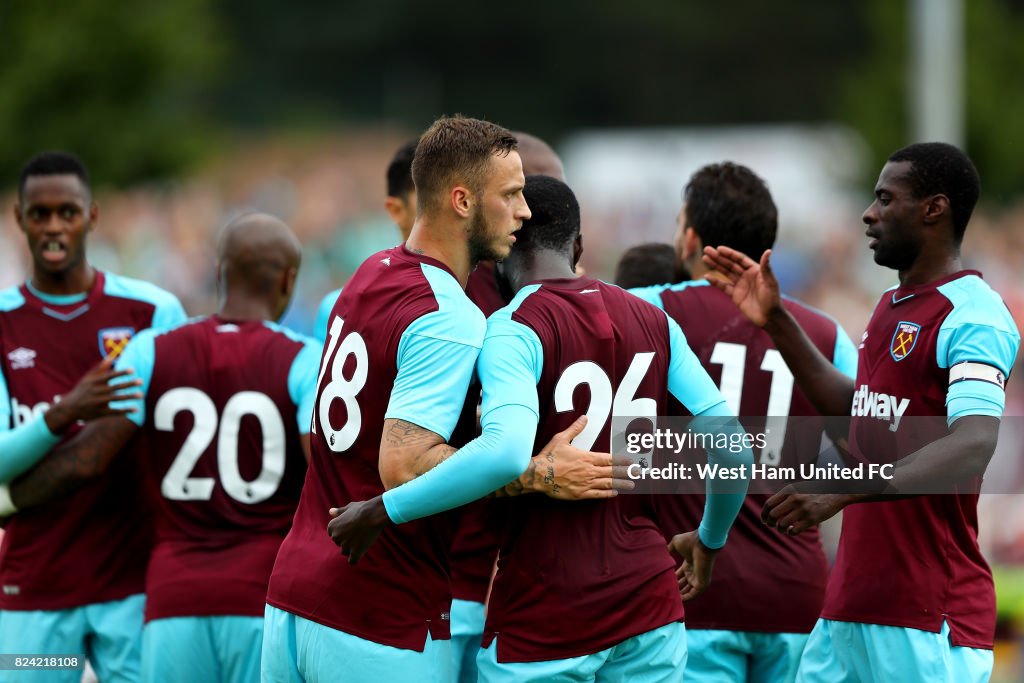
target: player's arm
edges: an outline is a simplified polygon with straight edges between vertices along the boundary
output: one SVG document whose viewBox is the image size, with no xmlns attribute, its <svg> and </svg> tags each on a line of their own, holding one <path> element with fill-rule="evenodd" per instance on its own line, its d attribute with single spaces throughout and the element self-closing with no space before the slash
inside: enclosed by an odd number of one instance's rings
<svg viewBox="0 0 1024 683">
<path fill-rule="evenodd" d="M 10 492 L 13 505 L 18 509 L 34 506 L 73 491 L 104 473 L 116 455 L 143 424 L 146 418 L 144 398 L 153 373 L 155 330 L 149 329 L 135 336 L 117 359 L 115 367 L 116 372 L 132 370 L 137 378 L 127 384 L 129 391 L 122 390 L 110 407 L 114 414 L 90 422 L 74 437 L 53 451 L 29 472 L 12 484 Z"/>
<path fill-rule="evenodd" d="M 447 444 L 461 411 L 474 366 L 478 366 L 483 386 L 482 435 L 466 446 L 468 452 L 459 459 L 485 479 L 474 480 L 474 492 L 483 480 L 496 482 L 487 490 L 464 501 L 473 500 L 498 488 L 523 473 L 528 463 L 512 466 L 513 454 L 532 451 L 537 424 L 536 384 L 542 359 L 539 340 L 533 332 L 510 320 L 491 319 L 487 331 L 486 357 L 477 365 L 477 347 L 447 338 L 443 327 L 419 320 L 404 333 L 399 349 L 399 368 L 383 428 L 379 461 L 381 480 L 387 490 L 414 481 L 450 458 L 459 450 Z M 523 479 L 521 491 L 539 490 L 563 498 L 595 497 L 588 493 L 612 478 L 612 462 L 608 454 L 595 454 L 572 448 L 564 432 L 541 450 L 541 479 Z M 414 517 L 400 515 L 405 521 L 426 515 L 418 514 Z M 482 474 L 474 468 L 487 469 L 491 474 Z M 485 424 L 484 416 L 494 411 Z"/>
<path fill-rule="evenodd" d="M 748 478 L 744 476 L 731 480 L 707 479 L 705 505 L 698 530 L 676 535 L 668 545 L 685 560 L 677 571 L 681 595 L 685 601 L 695 597 L 706 588 L 710 581 L 715 556 L 725 545 L 729 531 L 741 508 L 748 488 Z M 684 333 L 675 321 L 667 317 L 671 348 L 668 389 L 694 416 L 690 429 L 700 433 L 730 434 L 724 443 L 742 443 L 742 439 L 732 439 L 732 433 L 744 433 L 743 428 L 729 409 L 721 393 L 686 342 Z M 707 454 L 709 465 L 748 472 L 753 463 L 753 452 L 745 446 L 734 450 L 726 446 L 709 448 Z"/>
<path fill-rule="evenodd" d="M 799 487 L 789 487 L 767 500 L 761 518 L 770 526 L 775 526 L 785 533 L 796 534 L 832 516 L 849 504 L 891 500 L 912 495 L 955 492 L 956 485 L 983 476 L 996 447 L 1000 420 L 1005 406 L 1005 380 L 1015 360 L 1020 339 L 1012 324 L 996 325 L 947 319 L 938 336 L 938 360 L 940 367 L 950 367 L 946 403 L 949 434 L 894 462 L 890 479 L 875 478 L 863 482 L 864 490 L 822 494 L 799 493 Z"/>
<path fill-rule="evenodd" d="M 415 461 L 428 469 L 422 475 L 388 491 L 380 497 L 331 512 L 338 517 L 328 526 L 332 537 L 354 563 L 387 524 L 407 522 L 460 506 L 487 495 L 518 477 L 529 467 L 538 423 L 538 404 L 536 388 L 542 362 L 540 342 L 532 332 L 524 333 L 516 323 L 506 321 L 490 326 L 477 366 L 483 390 L 482 434 L 458 451 L 440 442 L 437 433 L 429 441 L 422 429 L 410 424 L 393 425 L 390 434 L 386 428 L 381 452 L 382 468 L 385 448 L 408 447 L 409 442 L 427 445 L 428 458 Z M 556 436 L 541 452 L 545 475 L 529 484 L 558 497 L 574 497 L 583 485 L 583 497 L 606 497 L 615 494 L 611 480 L 610 456 L 586 453 L 571 446 L 569 442 L 586 424 L 578 420 L 571 429 Z M 564 462 L 555 452 L 560 450 L 560 457 L 594 456 L 610 460 L 606 473 L 594 467 L 585 475 L 586 464 L 570 469 L 578 481 L 568 482 L 561 479 Z M 494 333 L 504 325 L 513 328 L 511 334 Z M 597 481 L 603 473 L 609 481 Z M 588 486 L 581 483 L 587 478 L 591 480 Z"/>
<path fill-rule="evenodd" d="M 60 441 L 62 433 L 78 421 L 90 421 L 104 416 L 125 414 L 130 409 L 112 408 L 109 404 L 118 398 L 118 393 L 139 385 L 138 380 L 124 378 L 131 374 L 131 370 L 125 369 L 118 371 L 113 369 L 113 358 L 103 361 L 83 376 L 76 386 L 40 416 L 12 430 L 0 430 L 0 485 L 8 484 L 36 464 Z M 6 395 L 6 385 L 0 387 L 0 394 Z M 6 416 L 0 416 L 3 424 L 7 424 Z M 10 403 L 4 399 L 4 408 Z"/>
<path fill-rule="evenodd" d="M 105 472 L 112 460 L 139 428 L 126 417 L 114 416 L 99 419 L 89 423 L 79 434 L 52 452 L 34 468 L 10 486 L 11 501 L 16 511 L 41 504 L 72 492 Z"/>
<path fill-rule="evenodd" d="M 840 370 L 814 346 L 793 317 L 782 304 L 779 286 L 770 266 L 771 250 L 766 250 L 759 263 L 738 251 L 722 246 L 717 248 L 705 247 L 703 258 L 705 264 L 725 278 L 709 278 L 710 282 L 727 294 L 750 321 L 767 332 L 793 374 L 796 382 L 823 416 L 849 415 L 854 391 L 854 381 Z"/>
</svg>

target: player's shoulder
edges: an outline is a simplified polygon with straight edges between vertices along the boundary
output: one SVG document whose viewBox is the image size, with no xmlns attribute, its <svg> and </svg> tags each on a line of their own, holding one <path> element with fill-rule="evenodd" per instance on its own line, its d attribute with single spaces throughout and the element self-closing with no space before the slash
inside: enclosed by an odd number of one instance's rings
<svg viewBox="0 0 1024 683">
<path fill-rule="evenodd" d="M 644 287 L 632 288 L 625 291 L 651 304 L 664 309 L 664 297 L 683 297 L 698 296 L 714 290 L 706 279 L 696 279 L 673 284 L 664 284 Z"/>
<path fill-rule="evenodd" d="M 616 317 L 621 313 L 627 313 L 646 324 L 660 325 L 669 319 L 660 301 L 656 303 L 647 298 L 635 295 L 632 290 L 627 290 L 613 284 L 600 281 L 596 281 L 603 291 L 607 305 L 615 310 L 609 312 Z M 672 291 L 680 285 L 670 285 L 665 288 L 664 292 Z"/>
<path fill-rule="evenodd" d="M 180 308 L 181 304 L 176 296 L 168 291 L 150 282 L 105 271 L 104 275 L 103 292 L 107 296 L 138 301 L 150 304 L 157 308 L 165 308 L 169 307 Z"/>
<path fill-rule="evenodd" d="M 543 285 L 535 283 L 522 287 L 508 304 L 491 314 L 486 320 L 486 332 L 488 337 L 500 335 L 514 334 L 526 334 L 530 328 L 520 318 L 516 319 L 516 315 L 528 300 L 540 290 Z M 532 301 L 537 301 L 536 296 Z"/>
<path fill-rule="evenodd" d="M 1017 335 L 1017 327 L 1001 296 L 977 273 L 969 273 L 940 285 L 936 290 L 951 303 L 952 308 L 943 323 L 942 327 L 949 327 L 964 324 L 983 325 Z"/>
<path fill-rule="evenodd" d="M 272 321 L 263 321 L 262 326 L 272 334 L 284 341 L 306 347 L 322 348 L 322 343 L 310 336 L 302 334 L 288 327 Z"/>
<path fill-rule="evenodd" d="M 16 285 L 0 290 L 0 313 L 6 313 L 17 309 L 25 304 L 25 299 L 21 292 L 20 286 Z"/>
<path fill-rule="evenodd" d="M 165 327 L 151 327 L 140 330 L 133 335 L 132 342 L 140 338 L 150 341 L 166 337 L 173 342 L 187 336 L 195 335 L 200 331 L 202 324 L 209 320 L 209 316 L 197 316 L 184 320 L 177 324 Z"/>
<path fill-rule="evenodd" d="M 481 311 L 469 298 L 459 282 L 450 271 L 441 264 L 430 263 L 425 260 L 413 265 L 410 272 L 418 273 L 412 287 L 407 290 L 395 313 L 408 321 L 404 329 L 413 334 L 477 346 L 481 346 L 486 330 L 486 319 Z"/>
</svg>

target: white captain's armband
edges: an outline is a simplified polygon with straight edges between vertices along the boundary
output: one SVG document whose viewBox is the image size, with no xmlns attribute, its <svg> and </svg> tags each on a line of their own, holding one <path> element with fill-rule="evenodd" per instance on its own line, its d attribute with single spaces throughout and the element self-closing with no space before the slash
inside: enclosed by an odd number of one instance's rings
<svg viewBox="0 0 1024 683">
<path fill-rule="evenodd" d="M 993 384 L 1005 390 L 1005 376 L 1002 371 L 988 364 L 968 361 L 963 361 L 952 366 L 949 371 L 949 385 L 951 386 L 959 382 L 967 380 L 978 380 Z"/>
</svg>

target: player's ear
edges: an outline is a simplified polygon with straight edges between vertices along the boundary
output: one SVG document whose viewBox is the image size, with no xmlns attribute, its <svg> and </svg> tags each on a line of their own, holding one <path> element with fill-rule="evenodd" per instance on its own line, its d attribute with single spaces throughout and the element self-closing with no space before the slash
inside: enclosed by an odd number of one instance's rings
<svg viewBox="0 0 1024 683">
<path fill-rule="evenodd" d="M 91 232 L 99 218 L 99 207 L 95 202 L 91 202 L 88 211 L 88 223 L 86 227 L 86 232 Z"/>
<path fill-rule="evenodd" d="M 923 220 L 925 224 L 930 225 L 937 223 L 940 219 L 950 211 L 949 200 L 947 196 L 943 194 L 939 194 L 928 198 L 924 201 L 923 210 Z"/>
<path fill-rule="evenodd" d="M 582 232 L 577 234 L 573 244 L 573 260 L 572 264 L 575 271 L 584 250 L 583 243 L 583 237 Z"/>
<path fill-rule="evenodd" d="M 22 214 L 21 209 L 20 202 L 15 202 L 12 208 L 15 222 L 23 231 L 24 227 L 22 223 Z"/>
<path fill-rule="evenodd" d="M 399 198 L 389 196 L 385 198 L 384 207 L 393 223 L 399 224 L 404 216 L 405 211 L 403 203 Z"/>
<path fill-rule="evenodd" d="M 468 218 L 472 212 L 474 201 L 474 197 L 472 191 L 463 185 L 457 185 L 451 190 L 450 197 L 451 206 L 458 216 L 462 218 Z"/>
<path fill-rule="evenodd" d="M 692 226 L 687 226 L 684 230 L 682 244 L 682 257 L 683 261 L 688 261 L 696 255 L 702 254 L 704 245 L 696 230 Z"/>
<path fill-rule="evenodd" d="M 290 300 L 294 291 L 295 282 L 297 278 L 298 268 L 294 266 L 284 269 L 281 284 L 280 293 L 286 300 Z"/>
</svg>

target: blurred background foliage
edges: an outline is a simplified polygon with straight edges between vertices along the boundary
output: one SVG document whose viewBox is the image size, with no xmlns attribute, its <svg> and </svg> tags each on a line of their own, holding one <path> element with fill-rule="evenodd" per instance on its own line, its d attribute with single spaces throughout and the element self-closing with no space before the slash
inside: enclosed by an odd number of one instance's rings
<svg viewBox="0 0 1024 683">
<path fill-rule="evenodd" d="M 261 0 L 79 0 L 56 4 L 11 0 L 0 4 L 0 130 L 0 174 L 6 183 L 26 157 L 43 146 L 72 148 L 89 160 L 99 181 L 117 185 L 175 176 L 218 153 L 227 134 L 240 131 L 337 129 L 374 122 L 419 129 L 439 114 L 463 111 L 555 139 L 572 129 L 786 122 L 841 121 L 861 132 L 877 162 L 907 140 L 908 22 L 906 3 L 887 0 L 773 3 L 745 0 L 723 3 L 671 0 L 625 3 L 602 0 L 525 1 L 514 5 L 468 5 L 454 0 L 381 0 L 370 3 L 305 0 L 289 3 Z M 969 150 L 981 168 L 988 200 L 1005 198 L 1024 185 L 1024 165 L 1016 161 L 1024 139 L 1024 40 L 1024 0 L 969 0 L 967 10 L 966 100 Z"/>
</svg>

